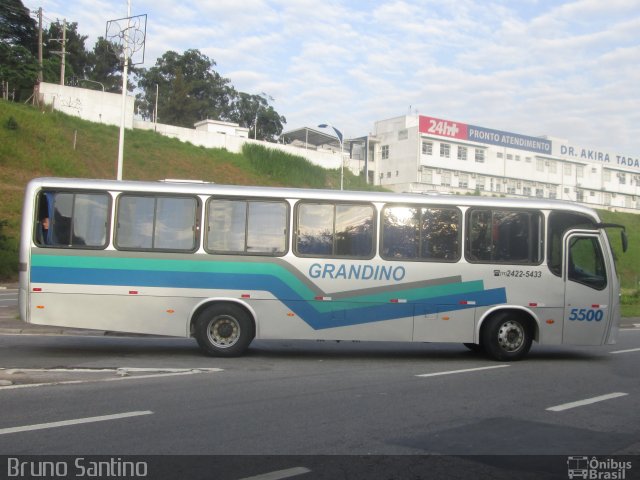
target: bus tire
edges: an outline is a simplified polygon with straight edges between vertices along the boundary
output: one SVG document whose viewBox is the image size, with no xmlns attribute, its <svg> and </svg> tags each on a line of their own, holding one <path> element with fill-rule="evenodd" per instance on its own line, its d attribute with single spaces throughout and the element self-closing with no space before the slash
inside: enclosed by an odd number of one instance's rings
<svg viewBox="0 0 640 480">
<path fill-rule="evenodd" d="M 488 319 L 482 329 L 481 336 L 483 347 L 488 356 L 499 361 L 513 361 L 522 359 L 529 351 L 532 343 L 533 335 L 530 324 L 524 317 L 513 312 L 501 312 Z"/>
<path fill-rule="evenodd" d="M 222 357 L 229 357 L 238 356 L 244 353 L 255 336 L 255 326 L 251 317 L 243 308 L 237 305 L 227 303 L 212 305 L 204 309 L 198 316 L 195 322 L 194 334 L 200 348 L 208 355 Z"/>
</svg>

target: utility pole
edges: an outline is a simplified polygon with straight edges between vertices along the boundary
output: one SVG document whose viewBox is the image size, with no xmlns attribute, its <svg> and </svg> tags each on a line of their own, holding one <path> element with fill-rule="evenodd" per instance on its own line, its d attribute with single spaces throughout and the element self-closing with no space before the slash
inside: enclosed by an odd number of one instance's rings
<svg viewBox="0 0 640 480">
<path fill-rule="evenodd" d="M 38 10 L 39 25 L 38 30 L 38 61 L 39 63 L 38 80 L 39 83 L 43 82 L 43 36 L 42 23 L 43 15 L 42 6 Z"/>
<path fill-rule="evenodd" d="M 66 19 L 67 18 L 63 19 L 63 33 L 62 42 L 61 65 L 61 72 L 60 85 L 64 86 L 65 70 L 66 43 Z"/>
<path fill-rule="evenodd" d="M 66 18 L 63 21 L 63 27 L 62 38 L 55 39 L 55 41 L 61 42 L 61 47 L 62 47 L 61 51 L 51 51 L 52 54 L 61 55 L 60 80 L 60 85 L 64 85 L 65 72 L 66 42 Z M 42 45 L 42 42 L 39 43 Z"/>
</svg>

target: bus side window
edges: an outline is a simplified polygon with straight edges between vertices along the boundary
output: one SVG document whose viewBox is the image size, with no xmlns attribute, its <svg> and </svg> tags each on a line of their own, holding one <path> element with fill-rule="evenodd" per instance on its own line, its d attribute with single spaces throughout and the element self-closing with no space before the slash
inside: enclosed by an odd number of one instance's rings
<svg viewBox="0 0 640 480">
<path fill-rule="evenodd" d="M 561 276 L 562 268 L 562 240 L 565 232 L 570 229 L 575 228 L 593 228 L 593 221 L 584 215 L 567 212 L 551 212 L 548 223 L 547 246 L 547 264 L 550 271 L 557 276 Z"/>
<path fill-rule="evenodd" d="M 38 195 L 38 201 L 36 209 L 35 240 L 35 244 L 42 246 L 47 245 L 51 243 L 50 232 L 49 233 L 50 221 L 49 204 L 47 196 L 47 193 L 44 192 Z"/>
<path fill-rule="evenodd" d="M 35 229 L 35 244 L 42 246 L 51 246 L 73 248 L 105 248 L 107 241 L 107 234 L 110 199 L 108 195 L 100 193 L 52 192 L 42 192 L 38 200 L 37 215 L 37 223 Z"/>
<path fill-rule="evenodd" d="M 606 270 L 604 264 L 604 259 L 600 245 L 596 239 L 592 237 L 584 237 L 572 239 L 569 247 L 568 279 L 595 289 L 600 290 L 604 289 L 607 284 Z"/>
</svg>

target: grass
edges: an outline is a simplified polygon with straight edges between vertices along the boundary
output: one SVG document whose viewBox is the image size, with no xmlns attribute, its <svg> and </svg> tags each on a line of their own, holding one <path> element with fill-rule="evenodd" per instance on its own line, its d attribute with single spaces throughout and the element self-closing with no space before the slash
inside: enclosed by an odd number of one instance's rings
<svg viewBox="0 0 640 480">
<path fill-rule="evenodd" d="M 88 122 L 59 112 L 41 111 L 32 106 L 0 101 L 0 190 L 2 194 L 0 205 L 0 234 L 4 236 L 0 258 L 0 280 L 15 279 L 18 265 L 17 252 L 20 218 L 24 188 L 30 179 L 42 176 L 89 178 L 116 178 L 119 131 L 117 127 Z M 256 145 L 247 145 L 242 154 L 235 154 L 223 149 L 208 149 L 163 136 L 151 131 L 127 130 L 125 134 L 123 172 L 123 178 L 131 180 L 157 180 L 167 178 L 196 179 L 223 184 L 281 186 L 308 188 L 339 188 L 339 169 L 327 170 L 312 164 L 304 158 Z M 345 188 L 355 190 L 378 189 L 365 184 L 363 179 L 345 171 Z"/>
</svg>

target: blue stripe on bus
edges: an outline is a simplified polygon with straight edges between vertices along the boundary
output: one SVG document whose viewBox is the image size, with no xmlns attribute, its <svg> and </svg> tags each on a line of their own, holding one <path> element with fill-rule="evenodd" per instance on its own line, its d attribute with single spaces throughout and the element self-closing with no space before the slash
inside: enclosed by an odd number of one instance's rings
<svg viewBox="0 0 640 480">
<path fill-rule="evenodd" d="M 412 317 L 418 308 L 423 314 L 428 310 L 434 312 L 445 312 L 498 304 L 506 302 L 506 292 L 504 288 L 491 289 L 431 297 L 420 298 L 402 303 L 382 302 L 378 303 L 364 302 L 358 303 L 357 297 L 344 301 L 334 301 L 335 309 L 329 311 L 321 312 L 314 308 L 314 301 L 300 297 L 299 293 L 276 276 L 259 274 L 162 271 L 45 267 L 33 266 L 31 270 L 31 282 L 36 283 L 75 284 L 120 286 L 182 288 L 205 289 L 252 290 L 269 292 L 314 329 L 322 329 L 348 326 L 401 318 Z"/>
</svg>

